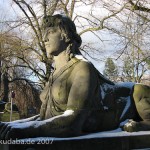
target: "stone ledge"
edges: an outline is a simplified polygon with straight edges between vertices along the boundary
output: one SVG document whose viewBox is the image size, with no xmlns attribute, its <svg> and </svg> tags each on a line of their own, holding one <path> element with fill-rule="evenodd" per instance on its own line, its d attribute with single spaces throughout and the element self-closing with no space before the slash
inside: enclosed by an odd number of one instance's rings
<svg viewBox="0 0 150 150">
<path fill-rule="evenodd" d="M 27 144 L 3 145 L 3 149 L 2 149 L 2 145 L 0 146 L 0 150 L 120 150 L 142 149 L 150 148 L 150 131 L 143 131 L 130 133 L 122 131 L 119 129 L 116 130 L 103 132 L 95 133 L 77 137 L 67 138 L 63 138 L 43 137 L 27 139 L 18 140 L 17 142 L 23 142 Z M 33 144 L 29 143 L 31 142 L 35 143 Z"/>
</svg>

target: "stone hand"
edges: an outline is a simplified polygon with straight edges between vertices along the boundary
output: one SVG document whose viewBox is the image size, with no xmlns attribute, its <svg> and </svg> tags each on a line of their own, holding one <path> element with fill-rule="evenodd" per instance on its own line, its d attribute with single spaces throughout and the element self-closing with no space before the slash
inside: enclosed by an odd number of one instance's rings
<svg viewBox="0 0 150 150">
<path fill-rule="evenodd" d="M 1 136 L 3 132 L 9 123 L 7 122 L 0 122 L 0 140 L 2 136 Z"/>
<path fill-rule="evenodd" d="M 134 132 L 138 131 L 138 125 L 137 127 L 138 123 L 132 120 L 129 120 L 123 127 L 124 130 L 128 132 Z"/>
<path fill-rule="evenodd" d="M 37 132 L 36 133 L 36 129 L 35 127 L 37 122 L 35 121 L 30 121 L 32 122 L 22 123 L 1 123 L 0 126 L 0 139 L 6 139 L 4 140 L 11 139 L 19 139 L 29 137 L 35 137 Z"/>
</svg>

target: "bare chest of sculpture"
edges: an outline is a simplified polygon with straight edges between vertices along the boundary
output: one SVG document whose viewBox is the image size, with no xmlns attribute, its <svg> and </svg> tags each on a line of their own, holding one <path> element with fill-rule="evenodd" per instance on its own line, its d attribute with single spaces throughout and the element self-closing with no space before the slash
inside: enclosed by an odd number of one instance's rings
<svg viewBox="0 0 150 150">
<path fill-rule="evenodd" d="M 72 75 L 71 73 L 74 67 L 75 63 L 79 62 L 77 61 L 73 61 L 75 62 L 72 62 L 68 65 L 64 67 L 64 68 L 55 74 L 55 73 L 51 75 L 51 76 L 48 83 L 46 85 L 40 97 L 42 102 L 41 110 L 40 115 L 41 113 L 41 118 L 46 119 L 59 115 L 63 114 L 66 109 L 69 95 L 69 93 L 71 86 L 71 81 Z"/>
</svg>

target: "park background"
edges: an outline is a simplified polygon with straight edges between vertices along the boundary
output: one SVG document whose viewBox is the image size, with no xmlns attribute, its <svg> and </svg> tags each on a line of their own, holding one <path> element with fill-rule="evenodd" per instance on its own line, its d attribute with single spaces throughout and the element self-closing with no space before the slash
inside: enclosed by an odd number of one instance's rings
<svg viewBox="0 0 150 150">
<path fill-rule="evenodd" d="M 150 0 L 0 0 L 0 101 L 9 102 L 11 98 L 11 92 L 15 91 L 15 97 L 13 101 L 18 107 L 20 117 L 23 118 L 28 117 L 35 113 L 39 113 L 41 103 L 39 97 L 39 95 L 44 86 L 47 81 L 52 70 L 52 61 L 47 58 L 45 47 L 42 37 L 42 30 L 41 25 L 43 16 L 48 15 L 58 14 L 58 13 L 66 15 L 72 19 L 76 24 L 78 33 L 82 38 L 82 44 L 80 49 L 83 55 L 94 64 L 97 69 L 108 78 L 114 82 L 135 82 L 150 85 L 150 7 Z"/>
</svg>

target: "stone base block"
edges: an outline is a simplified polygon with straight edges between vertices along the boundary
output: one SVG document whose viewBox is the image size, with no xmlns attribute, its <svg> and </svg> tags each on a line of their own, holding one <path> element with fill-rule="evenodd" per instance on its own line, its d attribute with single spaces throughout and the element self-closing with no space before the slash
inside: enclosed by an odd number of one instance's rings
<svg viewBox="0 0 150 150">
<path fill-rule="evenodd" d="M 145 131 L 130 133 L 125 132 L 116 130 L 112 131 L 102 132 L 91 134 L 83 136 L 68 138 L 63 138 L 43 137 L 27 139 L 15 140 L 16 144 L 2 145 L 0 145 L 0 150 L 128 150 L 139 149 L 143 150 L 145 149 L 150 150 L 150 131 Z"/>
</svg>

